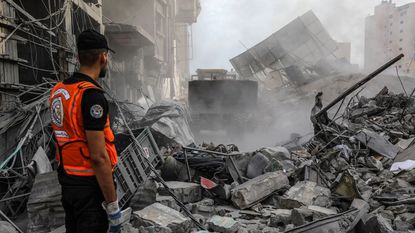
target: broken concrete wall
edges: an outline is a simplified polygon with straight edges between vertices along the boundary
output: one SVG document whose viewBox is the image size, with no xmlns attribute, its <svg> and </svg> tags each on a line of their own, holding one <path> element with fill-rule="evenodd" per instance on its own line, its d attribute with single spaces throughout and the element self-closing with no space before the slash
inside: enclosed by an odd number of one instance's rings
<svg viewBox="0 0 415 233">
<path fill-rule="evenodd" d="M 287 187 L 289 183 L 287 176 L 281 171 L 276 171 L 278 172 L 267 173 L 250 180 L 236 187 L 231 190 L 231 199 L 233 203 L 241 209 L 245 209 L 261 201 L 273 193 L 281 190 Z"/>
<path fill-rule="evenodd" d="M 54 172 L 46 173 L 37 175 L 27 204 L 28 221 L 28 233 L 46 233 L 51 231 L 59 227 L 64 224 L 65 216 L 63 208 L 61 202 L 61 187 L 58 181 L 57 175 L 56 171 Z"/>
</svg>

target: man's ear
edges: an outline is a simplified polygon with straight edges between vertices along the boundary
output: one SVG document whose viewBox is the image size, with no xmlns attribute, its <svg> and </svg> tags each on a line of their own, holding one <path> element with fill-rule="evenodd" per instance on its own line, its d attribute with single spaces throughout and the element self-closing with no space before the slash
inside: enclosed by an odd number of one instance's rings
<svg viewBox="0 0 415 233">
<path fill-rule="evenodd" d="M 105 52 L 102 52 L 100 55 L 100 63 L 101 65 L 105 65 L 107 62 L 107 56 Z"/>
</svg>

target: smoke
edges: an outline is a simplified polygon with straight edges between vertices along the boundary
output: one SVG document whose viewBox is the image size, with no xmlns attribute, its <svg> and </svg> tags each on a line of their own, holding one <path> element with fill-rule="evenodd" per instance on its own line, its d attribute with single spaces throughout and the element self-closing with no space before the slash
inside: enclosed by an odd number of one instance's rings
<svg viewBox="0 0 415 233">
<path fill-rule="evenodd" d="M 252 47 L 291 21 L 309 10 L 313 10 L 333 38 L 337 40 L 352 43 L 352 62 L 361 65 L 363 64 L 365 18 L 373 12 L 376 5 L 380 4 L 381 0 L 345 0 L 341 1 L 325 0 L 231 0 L 201 0 L 202 6 L 202 11 L 197 23 L 193 27 L 194 58 L 191 62 L 191 71 L 200 68 L 217 67 L 231 69 L 229 59 L 245 51 L 247 47 Z M 393 0 L 398 6 L 414 1 L 406 0 Z"/>
</svg>

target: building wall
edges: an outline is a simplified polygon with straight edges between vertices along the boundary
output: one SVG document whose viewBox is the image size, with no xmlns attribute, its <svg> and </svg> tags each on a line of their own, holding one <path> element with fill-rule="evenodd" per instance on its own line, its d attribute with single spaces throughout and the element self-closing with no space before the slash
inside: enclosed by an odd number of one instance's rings
<svg viewBox="0 0 415 233">
<path fill-rule="evenodd" d="M 415 51 L 415 3 L 411 3 L 398 7 L 392 1 L 382 1 L 382 3 L 375 7 L 374 15 L 366 17 L 365 42 L 365 71 L 372 71 L 398 55 L 402 53 L 406 56 L 396 64 L 398 67 L 400 72 L 415 75 L 415 62 L 413 62 Z"/>
<path fill-rule="evenodd" d="M 154 45 L 143 48 L 143 59 L 142 86 L 145 94 L 150 95 L 153 91 L 157 99 L 167 98 L 171 98 L 184 95 L 184 88 L 189 76 L 189 61 L 190 57 L 189 52 L 189 29 L 191 24 L 195 22 L 200 11 L 200 5 L 198 0 L 142 0 L 138 1 L 134 0 L 117 1 L 109 0 L 104 0 L 103 5 L 104 15 L 115 23 L 120 23 L 127 24 L 142 28 L 153 37 Z"/>
<path fill-rule="evenodd" d="M 334 53 L 334 54 L 338 60 L 339 59 L 343 60 L 343 59 L 349 63 L 350 63 L 351 57 L 351 43 L 349 42 L 338 42 L 337 45 L 337 49 Z"/>
<path fill-rule="evenodd" d="M 0 19 L 1 24 L 0 29 L 0 35 L 2 39 L 0 43 L 0 83 L 15 84 L 19 82 L 18 66 L 16 62 L 18 58 L 17 51 L 17 41 L 15 38 L 11 37 L 6 41 L 3 40 L 11 33 L 11 29 L 5 26 L 13 24 L 4 19 Z M 0 93 L 0 110 L 6 111 L 10 109 L 15 107 L 15 103 L 16 99 L 9 95 L 4 93 Z M 1 15 L 11 18 L 15 18 L 15 12 L 14 8 L 4 1 L 0 1 L 0 11 Z"/>
</svg>

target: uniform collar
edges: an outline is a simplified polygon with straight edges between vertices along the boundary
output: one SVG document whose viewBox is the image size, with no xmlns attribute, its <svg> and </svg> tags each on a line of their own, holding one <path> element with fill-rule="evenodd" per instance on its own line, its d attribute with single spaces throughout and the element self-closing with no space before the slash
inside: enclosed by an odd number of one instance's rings
<svg viewBox="0 0 415 233">
<path fill-rule="evenodd" d="M 63 83 L 64 84 L 74 84 L 79 82 L 83 82 L 84 81 L 89 82 L 93 84 L 99 88 L 102 89 L 102 88 L 95 80 L 88 76 L 82 73 L 78 72 L 74 72 L 70 78 L 64 80 Z"/>
<path fill-rule="evenodd" d="M 79 72 L 74 72 L 73 75 L 74 78 L 79 80 L 80 81 L 85 81 L 90 82 L 97 86 L 97 87 L 102 88 L 98 83 L 99 82 L 97 82 L 89 76 Z"/>
</svg>

